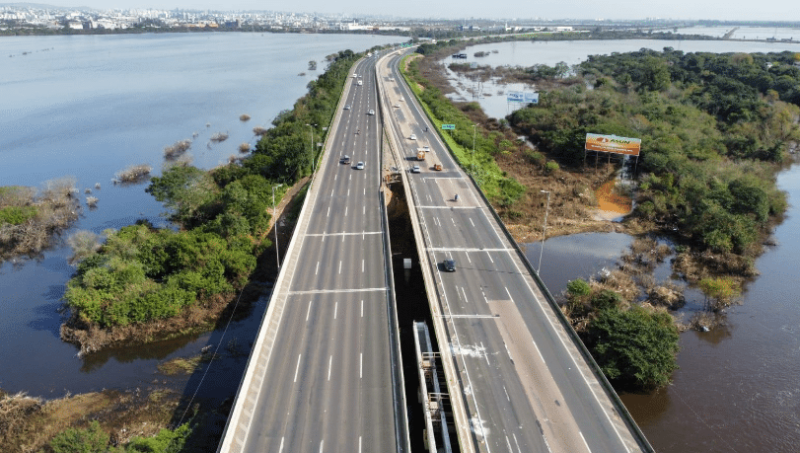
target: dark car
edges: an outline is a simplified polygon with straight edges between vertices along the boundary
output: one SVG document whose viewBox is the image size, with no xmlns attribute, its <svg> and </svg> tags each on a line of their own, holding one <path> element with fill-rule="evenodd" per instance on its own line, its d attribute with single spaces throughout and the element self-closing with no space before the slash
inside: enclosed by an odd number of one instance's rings
<svg viewBox="0 0 800 453">
<path fill-rule="evenodd" d="M 350 156 L 346 155 L 345 155 L 340 158 L 340 163 L 343 164 L 349 164 L 351 160 Z"/>
<path fill-rule="evenodd" d="M 456 270 L 456 265 L 454 260 L 452 259 L 445 259 L 443 262 L 443 266 L 446 271 L 449 272 L 455 272 Z"/>
</svg>

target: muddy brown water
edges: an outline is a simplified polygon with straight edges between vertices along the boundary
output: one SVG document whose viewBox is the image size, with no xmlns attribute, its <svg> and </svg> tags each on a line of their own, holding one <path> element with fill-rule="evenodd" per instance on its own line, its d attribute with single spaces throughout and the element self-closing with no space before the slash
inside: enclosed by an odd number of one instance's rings
<svg viewBox="0 0 800 453">
<path fill-rule="evenodd" d="M 621 394 L 621 399 L 658 453 L 795 453 L 800 452 L 800 298 L 797 281 L 800 276 L 800 200 L 800 165 L 796 165 L 778 176 L 778 186 L 789 194 L 790 207 L 785 220 L 773 233 L 778 245 L 767 249 L 755 263 L 761 275 L 746 285 L 741 305 L 732 307 L 725 316 L 726 325 L 711 332 L 686 331 L 680 337 L 679 369 L 674 373 L 672 385 L 650 394 Z M 545 242 L 541 275 L 551 292 L 561 293 L 570 279 L 593 276 L 604 267 L 612 266 L 621 252 L 629 245 L 631 237 L 618 233 L 589 233 L 552 238 Z M 702 307 L 702 294 L 689 288 L 686 292 L 687 303 L 677 315 L 687 318 Z M 527 256 L 534 266 L 538 264 L 540 243 L 527 244 Z M 670 277 L 669 262 L 655 270 L 657 281 Z"/>
</svg>

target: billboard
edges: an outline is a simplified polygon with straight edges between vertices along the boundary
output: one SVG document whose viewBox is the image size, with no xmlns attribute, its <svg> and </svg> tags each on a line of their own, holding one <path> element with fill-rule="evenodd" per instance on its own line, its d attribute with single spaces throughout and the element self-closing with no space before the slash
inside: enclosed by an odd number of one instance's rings
<svg viewBox="0 0 800 453">
<path fill-rule="evenodd" d="M 539 93 L 523 92 L 524 98 L 523 102 L 528 103 L 534 104 L 538 104 L 539 100 Z"/>
<path fill-rule="evenodd" d="M 515 91 L 509 91 L 507 95 L 507 101 L 510 102 L 523 102 L 524 98 L 523 92 Z"/>
<path fill-rule="evenodd" d="M 586 150 L 612 153 L 638 156 L 640 152 L 641 139 L 622 137 L 614 135 L 604 135 L 587 133 L 585 145 Z"/>
</svg>

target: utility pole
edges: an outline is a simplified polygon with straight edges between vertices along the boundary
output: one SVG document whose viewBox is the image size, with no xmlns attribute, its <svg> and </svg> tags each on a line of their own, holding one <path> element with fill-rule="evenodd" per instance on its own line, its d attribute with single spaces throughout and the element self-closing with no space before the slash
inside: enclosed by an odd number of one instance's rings
<svg viewBox="0 0 800 453">
<path fill-rule="evenodd" d="M 547 199 L 545 216 L 543 226 L 543 232 L 542 241 L 540 249 L 540 254 L 539 263 L 537 271 L 537 275 L 541 276 L 540 275 L 541 264 L 542 262 L 543 250 L 546 237 L 546 232 L 547 220 L 549 211 L 550 197 L 550 191 L 542 190 L 539 192 L 547 194 Z"/>
<path fill-rule="evenodd" d="M 313 126 L 315 128 L 316 124 L 312 125 L 307 123 L 305 125 L 310 127 L 311 137 L 310 147 L 312 160 L 312 176 L 314 175 L 315 171 L 315 165 L 316 159 L 314 151 Z"/>
<path fill-rule="evenodd" d="M 276 252 L 277 266 L 280 270 L 279 246 L 278 241 L 278 219 L 276 216 L 274 225 L 275 233 L 275 244 Z M 284 184 L 279 184 L 276 186 L 272 186 L 272 196 L 273 214 L 274 217 L 276 213 L 275 208 L 275 188 L 280 187 Z"/>
<path fill-rule="evenodd" d="M 475 173 L 475 156 L 474 158 L 475 152 L 476 131 L 476 124 L 473 124 L 473 141 L 472 154 L 472 158 L 473 176 Z"/>
</svg>

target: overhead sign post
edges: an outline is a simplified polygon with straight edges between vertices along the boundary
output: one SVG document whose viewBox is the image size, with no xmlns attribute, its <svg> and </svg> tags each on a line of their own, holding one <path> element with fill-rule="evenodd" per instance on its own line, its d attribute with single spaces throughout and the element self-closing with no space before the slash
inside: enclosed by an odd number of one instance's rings
<svg viewBox="0 0 800 453">
<path fill-rule="evenodd" d="M 442 124 L 441 127 L 442 130 L 455 130 L 455 124 Z"/>
</svg>

